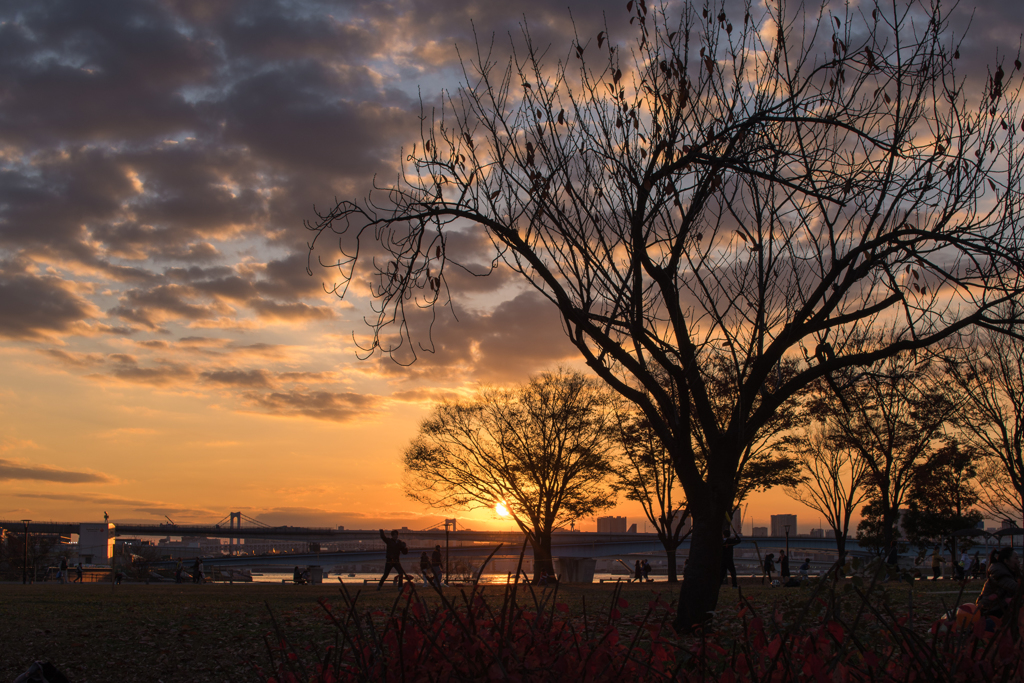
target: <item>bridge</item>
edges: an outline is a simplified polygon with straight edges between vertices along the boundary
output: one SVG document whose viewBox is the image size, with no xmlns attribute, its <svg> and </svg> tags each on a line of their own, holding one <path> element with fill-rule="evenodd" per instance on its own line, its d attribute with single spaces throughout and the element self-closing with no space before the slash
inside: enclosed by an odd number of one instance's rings
<svg viewBox="0 0 1024 683">
<path fill-rule="evenodd" d="M 249 526 L 237 526 L 233 524 L 191 525 L 169 523 L 147 524 L 114 524 L 115 536 L 140 537 L 198 537 L 313 542 L 370 542 L 374 545 L 365 549 L 319 554 L 320 559 L 340 563 L 384 560 L 384 551 L 377 529 L 365 530 L 283 526 L 273 527 L 260 523 Z M 615 533 L 572 531 L 555 531 L 552 536 L 553 556 L 568 558 L 605 558 L 636 554 L 660 554 L 665 550 L 655 533 Z M 459 552 L 485 556 L 501 543 L 500 557 L 518 555 L 526 539 L 520 531 L 491 531 L 447 530 L 441 528 L 418 531 L 402 529 L 401 537 L 410 546 L 410 554 L 432 549 L 435 544 L 459 547 Z M 814 551 L 834 551 L 836 547 L 834 538 L 814 538 L 805 536 L 777 537 L 745 537 L 736 550 L 776 551 L 789 547 L 791 552 Z M 28 522 L 29 534 L 79 534 L 80 522 L 36 522 Z M 846 540 L 847 552 L 854 555 L 874 554 L 852 537 Z M 14 533 L 24 532 L 25 525 L 22 521 L 0 520 L 0 526 Z M 261 561 L 283 556 L 278 555 L 240 556 L 239 563 Z M 299 554 L 287 554 L 292 560 L 283 560 L 283 564 L 296 564 Z M 678 550 L 688 553 L 690 543 L 686 538 Z M 917 554 L 908 548 L 902 555 L 912 556 Z M 527 544 L 527 556 L 532 558 L 532 551 Z M 217 557 L 218 566 L 226 558 Z"/>
</svg>

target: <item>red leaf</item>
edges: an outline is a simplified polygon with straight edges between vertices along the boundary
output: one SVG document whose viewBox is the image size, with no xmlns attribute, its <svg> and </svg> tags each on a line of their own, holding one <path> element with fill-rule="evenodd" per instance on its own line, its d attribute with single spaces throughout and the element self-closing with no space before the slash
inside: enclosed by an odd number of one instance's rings
<svg viewBox="0 0 1024 683">
<path fill-rule="evenodd" d="M 629 605 L 628 601 L 624 598 L 619 597 L 618 602 L 618 606 L 624 609 L 628 607 Z"/>
</svg>

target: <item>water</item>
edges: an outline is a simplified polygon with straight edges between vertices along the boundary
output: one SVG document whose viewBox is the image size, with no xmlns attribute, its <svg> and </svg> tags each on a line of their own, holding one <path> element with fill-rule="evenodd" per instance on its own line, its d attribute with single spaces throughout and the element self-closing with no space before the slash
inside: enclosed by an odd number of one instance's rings
<svg viewBox="0 0 1024 683">
<path fill-rule="evenodd" d="M 355 573 L 354 577 L 345 573 L 339 574 L 331 573 L 324 579 L 324 583 L 337 583 L 339 577 L 348 585 L 363 586 L 366 579 L 376 583 L 380 578 L 380 573 Z M 270 583 L 279 584 L 283 582 L 292 583 L 292 571 L 285 572 L 271 572 L 253 573 L 253 583 Z M 508 574 L 491 574 L 485 573 L 481 579 L 481 583 L 488 584 L 505 584 L 508 578 Z M 608 573 L 595 573 L 593 582 L 597 583 L 602 580 L 613 581 L 617 579 L 628 580 L 627 576 L 620 574 L 615 575 Z M 656 582 L 664 582 L 668 580 L 665 575 L 650 577 Z M 417 584 L 423 584 L 421 578 L 417 575 Z"/>
</svg>

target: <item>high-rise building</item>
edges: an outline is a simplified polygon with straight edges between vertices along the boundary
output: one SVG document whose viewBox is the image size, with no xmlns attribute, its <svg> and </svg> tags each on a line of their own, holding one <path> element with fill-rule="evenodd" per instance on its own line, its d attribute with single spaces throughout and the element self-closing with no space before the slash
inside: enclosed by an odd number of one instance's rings
<svg viewBox="0 0 1024 683">
<path fill-rule="evenodd" d="M 752 535 L 755 537 L 767 537 L 768 533 L 768 527 L 752 527 Z"/>
<path fill-rule="evenodd" d="M 771 515 L 771 536 L 776 537 L 782 537 L 786 536 L 788 526 L 788 532 L 790 536 L 797 536 L 797 516 L 790 514 L 781 514 L 779 515 Z"/>
<path fill-rule="evenodd" d="M 824 538 L 824 530 L 820 528 L 816 529 L 810 529 L 810 538 Z"/>
<path fill-rule="evenodd" d="M 627 529 L 626 517 L 622 516 L 604 516 L 597 518 L 597 531 L 600 533 L 626 533 Z"/>
</svg>

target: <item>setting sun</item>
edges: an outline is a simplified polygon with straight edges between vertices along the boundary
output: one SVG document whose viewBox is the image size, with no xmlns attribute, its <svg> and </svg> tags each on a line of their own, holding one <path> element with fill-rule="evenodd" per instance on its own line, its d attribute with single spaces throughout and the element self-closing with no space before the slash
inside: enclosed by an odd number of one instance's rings
<svg viewBox="0 0 1024 683">
<path fill-rule="evenodd" d="M 496 504 L 495 509 L 496 512 L 499 516 L 504 517 L 509 515 L 509 511 L 504 503 L 500 502 Z"/>
</svg>

